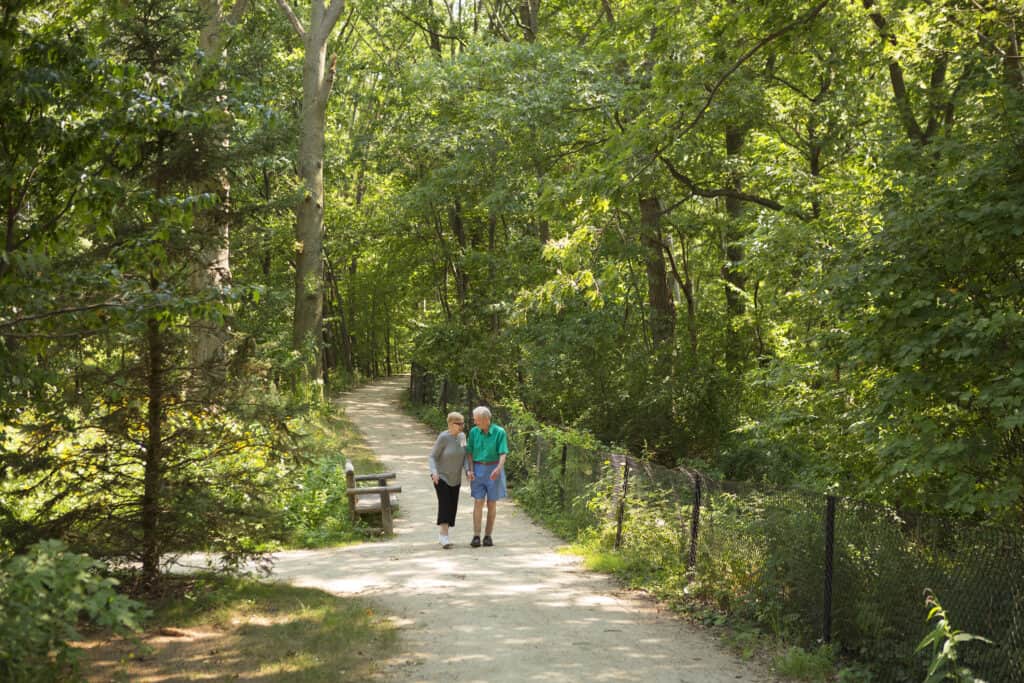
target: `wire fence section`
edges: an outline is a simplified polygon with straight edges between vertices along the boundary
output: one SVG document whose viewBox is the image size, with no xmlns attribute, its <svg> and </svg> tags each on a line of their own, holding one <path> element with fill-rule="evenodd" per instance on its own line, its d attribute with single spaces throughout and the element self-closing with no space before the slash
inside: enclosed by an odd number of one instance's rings
<svg viewBox="0 0 1024 683">
<path fill-rule="evenodd" d="M 930 652 L 914 652 L 928 630 L 925 590 L 937 595 L 955 629 L 989 638 L 991 645 L 974 640 L 959 645 L 959 662 L 988 683 L 1024 683 L 1024 533 L 875 505 L 845 497 L 795 490 L 771 490 L 745 483 L 716 481 L 685 467 L 671 469 L 627 455 L 563 443 L 548 429 L 537 431 L 515 425 L 507 411 L 492 406 L 496 422 L 509 430 L 511 452 L 507 463 L 510 491 L 528 510 L 545 518 L 567 539 L 587 534 L 600 539 L 649 576 L 663 597 L 752 620 L 775 632 L 799 639 L 807 648 L 829 643 L 836 651 L 871 665 L 874 680 L 895 683 L 922 680 Z"/>
</svg>

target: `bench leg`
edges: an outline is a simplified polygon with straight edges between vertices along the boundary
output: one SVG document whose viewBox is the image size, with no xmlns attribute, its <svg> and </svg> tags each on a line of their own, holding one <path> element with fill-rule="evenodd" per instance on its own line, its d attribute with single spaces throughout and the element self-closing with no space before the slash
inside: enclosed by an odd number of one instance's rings
<svg viewBox="0 0 1024 683">
<path fill-rule="evenodd" d="M 393 519 L 389 493 L 381 493 L 381 515 L 383 531 L 389 535 L 393 534 Z"/>
</svg>

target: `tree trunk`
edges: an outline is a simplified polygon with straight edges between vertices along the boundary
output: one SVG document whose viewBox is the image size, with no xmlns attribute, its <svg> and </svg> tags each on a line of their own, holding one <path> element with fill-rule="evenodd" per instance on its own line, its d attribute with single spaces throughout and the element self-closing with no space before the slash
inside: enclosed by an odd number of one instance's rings
<svg viewBox="0 0 1024 683">
<path fill-rule="evenodd" d="M 325 271 L 325 308 L 333 321 L 330 325 L 325 325 L 325 334 L 329 334 L 330 338 L 328 347 L 333 347 L 328 355 L 332 362 L 337 363 L 336 355 L 340 355 L 341 362 L 348 376 L 353 375 L 353 355 L 346 308 L 338 281 L 336 269 L 330 259 L 325 255 L 324 263 Z M 325 374 L 329 373 L 330 367 L 325 368 Z"/>
<path fill-rule="evenodd" d="M 524 40 L 531 43 L 535 42 L 538 34 L 538 21 L 540 0 L 520 0 L 519 5 L 519 19 L 523 33 Z"/>
<path fill-rule="evenodd" d="M 386 376 L 391 377 L 393 374 L 391 344 L 391 331 L 390 316 L 386 311 L 385 324 L 385 368 Z"/>
<path fill-rule="evenodd" d="M 303 71 L 303 95 L 298 169 L 304 186 L 304 193 L 296 212 L 296 233 L 295 314 L 293 334 L 293 347 L 299 349 L 312 340 L 314 364 L 310 369 L 313 377 L 321 377 L 320 350 L 322 346 L 324 201 L 323 166 L 325 135 L 326 95 L 323 91 L 326 65 L 326 42 L 314 46 L 307 40 Z"/>
<path fill-rule="evenodd" d="M 142 573 L 144 585 L 154 586 L 159 577 L 161 549 L 159 520 L 163 481 L 162 442 L 163 396 L 164 391 L 163 342 L 158 321 L 152 318 L 148 321 L 146 338 L 148 355 L 147 372 L 148 395 L 147 438 L 144 459 L 144 487 L 141 504 L 142 550 Z"/>
<path fill-rule="evenodd" d="M 1003 74 L 1005 83 L 1012 88 L 1020 88 L 1024 87 L 1024 63 L 1021 58 L 1020 43 L 1020 38 L 1015 28 L 1011 28 L 1008 35 L 1007 46 L 1003 53 Z"/>
<path fill-rule="evenodd" d="M 675 310 L 668 279 L 660 230 L 661 205 L 657 197 L 640 198 L 641 230 L 641 241 L 644 251 L 648 289 L 648 301 L 650 308 L 650 327 L 652 339 L 656 348 L 674 340 Z"/>
<path fill-rule="evenodd" d="M 739 326 L 746 309 L 744 294 L 747 280 L 740 269 L 745 255 L 742 240 L 743 235 L 740 221 L 744 211 L 744 201 L 728 195 L 725 200 L 726 210 L 729 217 L 725 231 L 724 240 L 725 261 L 721 270 L 722 276 L 726 284 L 725 292 L 727 309 L 726 352 L 726 365 L 731 369 L 737 369 L 745 356 L 742 336 Z M 746 129 L 731 126 L 726 129 L 726 152 L 729 157 L 739 156 L 745 141 Z M 734 174 L 732 180 L 732 188 L 738 192 L 742 190 L 742 181 L 738 174 Z"/>
<path fill-rule="evenodd" d="M 488 224 L 488 250 L 489 254 L 488 265 L 488 300 L 493 302 L 495 300 L 497 272 L 496 236 L 498 219 L 497 215 L 492 209 L 489 213 Z M 491 331 L 496 334 L 500 330 L 501 319 L 497 310 L 494 310 L 491 314 Z"/>
<path fill-rule="evenodd" d="M 612 7 L 611 6 L 610 0 L 601 0 L 602 9 L 602 13 L 609 26 L 613 26 L 615 23 L 615 19 Z"/>
<path fill-rule="evenodd" d="M 671 249 L 669 250 L 670 262 L 677 285 L 686 301 L 687 309 L 687 324 L 691 350 L 695 356 L 698 349 L 698 337 L 696 292 L 689 260 L 688 242 L 685 234 L 679 231 L 682 263 L 682 274 L 678 269 Z"/>
<path fill-rule="evenodd" d="M 334 78 L 336 57 L 327 67 L 327 50 L 330 37 L 344 7 L 344 0 L 333 0 L 326 7 L 324 0 L 311 0 L 308 30 L 303 27 L 286 0 L 276 0 L 304 44 L 303 73 L 303 98 L 301 112 L 298 169 L 305 190 L 296 210 L 295 301 L 293 347 L 300 350 L 309 342 L 313 347 L 309 367 L 310 377 L 322 377 L 323 319 L 323 276 L 324 200 L 323 167 L 326 109 Z"/>
<path fill-rule="evenodd" d="M 456 290 L 460 309 L 464 309 L 468 298 L 469 278 L 465 265 L 466 251 L 469 245 L 465 228 L 463 223 L 460 203 L 457 199 L 449 210 L 449 224 L 453 234 L 456 238 L 460 251 L 458 259 L 452 259 L 455 270 L 456 284 Z"/>
<path fill-rule="evenodd" d="M 213 176 L 201 184 L 200 191 L 219 197 L 217 206 L 197 216 L 196 229 L 202 242 L 191 281 L 192 291 L 199 292 L 222 288 L 230 283 L 229 213 L 230 183 L 225 169 L 218 169 Z M 191 365 L 207 374 L 208 386 L 221 386 L 225 371 L 223 349 L 228 337 L 227 323 L 194 318 L 192 322 L 192 336 L 190 352 Z M 223 47 L 223 29 L 238 22 L 247 5 L 247 0 L 237 0 L 229 16 L 224 13 L 221 0 L 202 0 L 199 8 L 206 21 L 200 31 L 198 44 L 207 64 L 212 65 L 226 59 Z M 228 147 L 229 139 L 223 138 L 213 144 L 222 148 Z M 224 83 L 214 92 L 221 93 L 224 89 Z"/>
<path fill-rule="evenodd" d="M 4 243 L 5 245 L 5 252 L 9 257 L 6 259 L 0 259 L 0 278 L 5 277 L 10 268 L 9 256 L 17 249 L 17 221 L 19 209 L 18 202 L 16 198 L 16 192 L 13 188 L 8 191 L 8 200 L 5 206 L 5 214 L 6 234 Z"/>
</svg>

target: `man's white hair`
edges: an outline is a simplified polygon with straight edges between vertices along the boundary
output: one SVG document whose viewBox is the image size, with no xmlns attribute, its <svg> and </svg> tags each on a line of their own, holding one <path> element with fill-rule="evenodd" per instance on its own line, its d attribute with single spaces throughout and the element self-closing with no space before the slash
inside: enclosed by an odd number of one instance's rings
<svg viewBox="0 0 1024 683">
<path fill-rule="evenodd" d="M 479 406 L 473 409 L 473 418 L 486 417 L 487 419 L 491 419 L 491 411 L 485 406 Z"/>
</svg>

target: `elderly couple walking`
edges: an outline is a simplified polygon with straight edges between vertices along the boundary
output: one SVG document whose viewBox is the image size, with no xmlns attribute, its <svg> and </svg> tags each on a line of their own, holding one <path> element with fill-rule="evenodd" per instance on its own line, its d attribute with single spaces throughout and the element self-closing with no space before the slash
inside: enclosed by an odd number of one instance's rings
<svg viewBox="0 0 1024 683">
<path fill-rule="evenodd" d="M 508 452 L 507 434 L 500 426 L 492 424 L 490 409 L 481 406 L 473 410 L 474 426 L 467 435 L 463 432 L 464 418 L 459 412 L 451 412 L 447 418 L 448 429 L 440 433 L 429 455 L 429 466 L 438 501 L 439 544 L 447 550 L 453 546 L 449 536 L 450 527 L 454 526 L 463 472 L 469 481 L 474 502 L 473 519 L 474 533 L 470 546 L 476 547 L 493 545 L 492 535 L 496 516 L 496 501 L 506 496 L 505 462 Z M 484 534 L 481 541 L 481 527 L 485 502 L 488 512 Z"/>
</svg>

